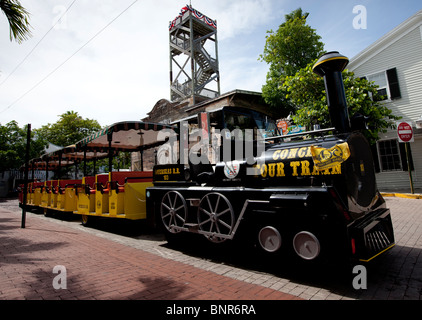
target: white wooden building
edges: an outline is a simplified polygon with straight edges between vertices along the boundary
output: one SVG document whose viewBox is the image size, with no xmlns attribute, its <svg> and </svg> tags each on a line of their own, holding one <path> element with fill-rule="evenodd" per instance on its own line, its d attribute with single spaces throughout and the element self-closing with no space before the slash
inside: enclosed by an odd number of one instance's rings
<svg viewBox="0 0 422 320">
<path fill-rule="evenodd" d="M 410 142 L 411 163 L 413 183 L 415 193 L 422 193 L 422 50 L 422 9 L 382 37 L 350 60 L 348 69 L 354 72 L 356 77 L 364 77 L 378 85 L 380 94 L 388 96 L 383 102 L 395 115 L 400 116 L 402 121 L 411 122 L 413 128 L 414 142 Z M 384 134 L 380 134 L 380 139 L 377 143 L 375 163 L 378 169 L 377 178 L 378 186 L 381 191 L 393 191 L 410 192 L 410 179 L 405 154 L 405 144 L 398 141 L 397 130 L 390 130 Z"/>
</svg>

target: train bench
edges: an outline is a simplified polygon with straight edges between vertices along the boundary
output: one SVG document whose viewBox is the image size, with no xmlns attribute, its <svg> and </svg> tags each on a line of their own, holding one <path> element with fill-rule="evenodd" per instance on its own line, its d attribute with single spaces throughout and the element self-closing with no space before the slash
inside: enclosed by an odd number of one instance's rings
<svg viewBox="0 0 422 320">
<path fill-rule="evenodd" d="M 112 172 L 107 175 L 96 175 L 95 202 L 95 215 L 106 215 L 112 217 L 119 217 L 131 219 L 141 219 L 146 217 L 145 192 L 146 187 L 152 186 L 152 172 L 138 171 L 123 171 L 121 172 Z M 104 181 L 106 176 L 108 180 Z"/>
<path fill-rule="evenodd" d="M 76 210 L 77 206 L 76 187 L 83 181 L 80 179 L 76 179 L 74 180 L 59 180 L 57 185 L 55 189 L 57 196 L 57 204 L 55 208 L 57 210 L 67 212 L 73 212 Z"/>
</svg>

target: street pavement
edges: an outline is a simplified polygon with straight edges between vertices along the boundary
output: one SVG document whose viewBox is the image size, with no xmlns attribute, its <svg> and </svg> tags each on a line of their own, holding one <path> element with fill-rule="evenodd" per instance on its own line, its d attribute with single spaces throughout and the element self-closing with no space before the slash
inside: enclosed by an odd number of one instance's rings
<svg viewBox="0 0 422 320">
<path fill-rule="evenodd" d="M 150 232 L 140 223 L 131 223 L 120 220 L 116 223 L 106 219 L 93 228 L 83 227 L 76 216 L 45 217 L 41 214 L 30 212 L 26 214 L 25 228 L 21 228 L 22 212 L 16 199 L 0 199 L 0 300 L 144 300 L 199 301 L 203 300 L 222 301 L 243 301 L 237 312 L 253 311 L 248 301 L 257 300 L 422 300 L 422 200 L 389 195 L 385 198 L 391 211 L 397 246 L 366 266 L 366 288 L 355 289 L 352 282 L 363 273 L 344 270 L 334 265 L 312 265 L 289 261 L 268 261 L 240 247 L 221 249 L 210 248 L 201 242 L 191 248 L 170 246 L 159 233 Z M 189 309 L 177 309 L 176 305 L 167 303 L 170 313 L 194 311 Z"/>
</svg>

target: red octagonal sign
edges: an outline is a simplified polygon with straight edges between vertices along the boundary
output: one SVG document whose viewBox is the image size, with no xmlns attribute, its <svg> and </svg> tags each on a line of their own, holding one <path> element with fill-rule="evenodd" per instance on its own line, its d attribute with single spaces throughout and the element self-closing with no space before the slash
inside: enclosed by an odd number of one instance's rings
<svg viewBox="0 0 422 320">
<path fill-rule="evenodd" d="M 397 126 L 397 132 L 398 134 L 399 142 L 413 142 L 413 131 L 412 126 L 410 123 L 404 122 L 399 122 Z"/>
</svg>

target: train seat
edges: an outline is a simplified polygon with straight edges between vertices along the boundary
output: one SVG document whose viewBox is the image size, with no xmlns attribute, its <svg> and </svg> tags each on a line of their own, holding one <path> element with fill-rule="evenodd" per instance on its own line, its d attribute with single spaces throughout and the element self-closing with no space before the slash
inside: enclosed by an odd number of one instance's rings
<svg viewBox="0 0 422 320">
<path fill-rule="evenodd" d="M 137 189 L 144 189 L 146 183 L 152 183 L 153 179 L 153 175 L 152 171 L 123 171 L 121 172 L 112 172 L 110 175 L 109 189 L 110 203 L 110 215 L 114 216 L 119 215 L 126 218 L 134 217 L 132 213 L 128 216 L 128 212 L 140 211 L 135 209 L 136 205 L 135 202 L 140 196 L 135 194 Z"/>
<path fill-rule="evenodd" d="M 152 171 L 124 171 L 120 172 L 113 172 L 111 176 L 110 183 L 110 191 L 115 190 L 119 193 L 125 191 L 125 186 L 127 183 L 142 182 L 152 182 L 153 175 Z"/>
</svg>

